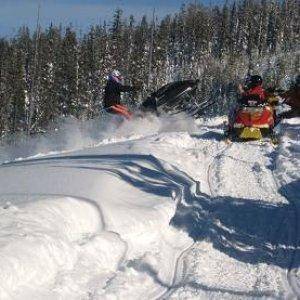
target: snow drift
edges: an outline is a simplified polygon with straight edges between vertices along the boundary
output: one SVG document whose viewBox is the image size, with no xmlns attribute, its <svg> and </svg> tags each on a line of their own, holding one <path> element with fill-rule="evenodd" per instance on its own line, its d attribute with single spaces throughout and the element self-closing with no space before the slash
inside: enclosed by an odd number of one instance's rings
<svg viewBox="0 0 300 300">
<path fill-rule="evenodd" d="M 222 119 L 192 121 L 183 118 L 176 124 L 170 119 L 154 119 L 125 124 L 126 131 L 95 138 L 86 137 L 88 142 L 77 146 L 76 152 L 69 149 L 56 149 L 52 154 L 33 152 L 36 156 L 3 163 L 0 168 L 0 299 L 150 299 L 217 298 L 228 299 L 250 297 L 284 298 L 299 295 L 299 202 L 300 180 L 299 145 L 300 119 L 292 119 L 281 124 L 280 132 L 282 144 L 276 148 L 266 143 L 253 142 L 241 144 L 236 143 L 228 145 L 222 139 Z"/>
</svg>

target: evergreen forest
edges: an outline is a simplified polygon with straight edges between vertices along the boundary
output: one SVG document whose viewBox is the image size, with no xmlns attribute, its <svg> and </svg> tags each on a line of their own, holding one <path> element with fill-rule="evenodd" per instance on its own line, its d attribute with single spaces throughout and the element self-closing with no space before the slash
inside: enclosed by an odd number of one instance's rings
<svg viewBox="0 0 300 300">
<path fill-rule="evenodd" d="M 142 86 L 142 90 L 126 96 L 123 100 L 131 107 L 138 103 L 150 93 L 170 81 L 185 79 L 199 79 L 199 87 L 196 97 L 197 101 L 216 100 L 216 104 L 210 107 L 204 114 L 211 115 L 225 114 L 236 99 L 236 86 L 248 74 L 261 74 L 264 79 L 264 85 L 286 88 L 299 72 L 300 66 L 300 9 L 299 0 L 243 0 L 218 6 L 207 6 L 197 3 L 182 6 L 178 12 L 158 19 L 154 11 L 153 18 L 145 15 L 137 21 L 134 16 L 124 16 L 123 11 L 117 8 L 110 22 L 91 26 L 87 32 L 79 32 L 71 26 L 51 25 L 47 28 L 37 27 L 34 33 L 26 27 L 20 28 L 15 36 L 8 38 L 0 38 L 0 136 L 18 132 L 30 134 L 42 131 L 58 118 L 71 117 L 81 120 L 101 118 L 103 95 L 107 75 L 114 69 L 121 70 L 127 84 Z"/>
</svg>

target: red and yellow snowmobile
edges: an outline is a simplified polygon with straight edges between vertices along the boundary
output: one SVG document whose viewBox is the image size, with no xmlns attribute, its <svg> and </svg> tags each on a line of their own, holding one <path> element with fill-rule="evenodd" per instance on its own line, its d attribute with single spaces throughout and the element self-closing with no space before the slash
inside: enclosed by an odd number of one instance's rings
<svg viewBox="0 0 300 300">
<path fill-rule="evenodd" d="M 239 102 L 239 104 L 229 122 L 229 128 L 228 133 L 233 139 L 236 138 L 242 140 L 259 140 L 265 137 L 273 137 L 273 130 L 275 123 L 275 108 L 272 104 L 267 101 L 263 102 L 260 100 L 255 98 L 255 95 L 251 95 L 251 97 L 246 98 Z"/>
</svg>

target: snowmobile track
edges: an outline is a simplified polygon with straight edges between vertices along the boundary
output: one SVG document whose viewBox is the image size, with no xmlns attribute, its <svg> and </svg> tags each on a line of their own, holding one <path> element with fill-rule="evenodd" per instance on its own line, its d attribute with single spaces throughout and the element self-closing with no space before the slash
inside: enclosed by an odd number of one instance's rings
<svg viewBox="0 0 300 300">
<path fill-rule="evenodd" d="M 293 209 L 294 221 L 294 225 L 295 231 L 293 245 L 294 243 L 294 250 L 291 256 L 291 260 L 286 274 L 288 283 L 291 288 L 297 299 L 300 299 L 300 280 L 298 276 L 297 275 L 298 268 L 296 267 L 297 263 L 300 259 L 299 255 L 297 252 L 300 247 L 300 236 L 299 238 L 300 230 L 300 217 L 299 219 L 300 211 L 300 206 L 295 200 L 292 194 L 290 197 L 284 196 L 287 200 L 292 205 Z M 276 175 L 277 166 L 276 161 L 275 159 L 274 162 L 274 169 L 272 173 L 275 184 L 278 190 L 282 187 L 281 186 Z M 289 190 L 288 193 L 289 195 Z"/>
<path fill-rule="evenodd" d="M 181 287 L 183 283 L 186 273 L 184 262 L 184 258 L 186 255 L 194 245 L 196 243 L 193 243 L 180 253 L 176 261 L 173 275 L 172 284 L 168 287 L 164 293 L 156 298 L 156 300 L 162 300 L 167 299 L 173 294 L 175 289 Z"/>
<path fill-rule="evenodd" d="M 167 288 L 165 292 L 163 294 L 156 298 L 158 300 L 162 300 L 167 299 L 174 293 L 174 289 L 181 287 L 184 283 L 184 281 L 187 271 L 185 270 L 184 263 L 184 259 L 187 254 L 192 248 L 195 244 L 195 241 L 194 243 L 181 252 L 176 261 L 174 269 L 173 278 L 171 286 Z M 208 184 L 211 196 L 214 196 L 215 192 L 214 193 L 213 188 L 211 180 L 211 171 L 214 164 L 216 163 L 217 159 L 221 157 L 232 145 L 233 144 L 226 144 L 226 146 L 219 151 L 213 158 L 207 169 L 207 184 Z"/>
<path fill-rule="evenodd" d="M 289 191 L 287 191 L 287 195 L 283 197 L 292 205 L 293 211 L 293 223 L 294 233 L 294 237 L 292 242 L 293 246 L 293 251 L 291 255 L 289 266 L 287 270 L 286 278 L 289 285 L 296 298 L 300 300 L 300 284 L 299 275 L 297 276 L 298 269 L 297 264 L 300 259 L 298 252 L 299 247 L 300 248 L 300 212 L 300 206 L 296 200 L 294 195 L 292 193 L 289 197 Z M 212 170 L 216 162 L 234 143 L 230 143 L 215 156 L 214 157 L 208 167 L 207 172 L 207 181 L 211 196 L 217 197 L 217 195 L 214 189 L 212 181 Z M 280 184 L 276 175 L 277 166 L 275 160 L 273 170 L 271 174 L 275 185 L 278 191 L 281 187 L 282 189 L 282 184 Z M 276 235 L 280 233 L 280 229 L 283 225 L 283 222 L 281 222 L 278 227 L 276 231 Z M 257 146 L 256 144 L 248 143 L 248 145 Z M 265 144 L 261 143 L 260 146 Z"/>
<path fill-rule="evenodd" d="M 212 169 L 216 162 L 227 150 L 231 148 L 232 144 L 231 142 L 230 144 L 226 144 L 226 146 L 215 155 L 209 165 L 207 169 L 206 176 L 206 178 L 210 193 L 211 196 L 215 196 L 215 191 L 214 191 L 212 182 L 211 177 L 211 173 Z"/>
</svg>

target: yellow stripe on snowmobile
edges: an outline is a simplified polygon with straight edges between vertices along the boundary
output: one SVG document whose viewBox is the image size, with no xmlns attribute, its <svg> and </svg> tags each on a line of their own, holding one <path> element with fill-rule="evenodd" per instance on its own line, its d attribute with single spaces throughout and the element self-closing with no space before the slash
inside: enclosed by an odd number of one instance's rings
<svg viewBox="0 0 300 300">
<path fill-rule="evenodd" d="M 239 138 L 244 139 L 262 139 L 262 135 L 260 129 L 258 128 L 249 127 L 245 127 L 241 132 L 239 136 Z"/>
</svg>

